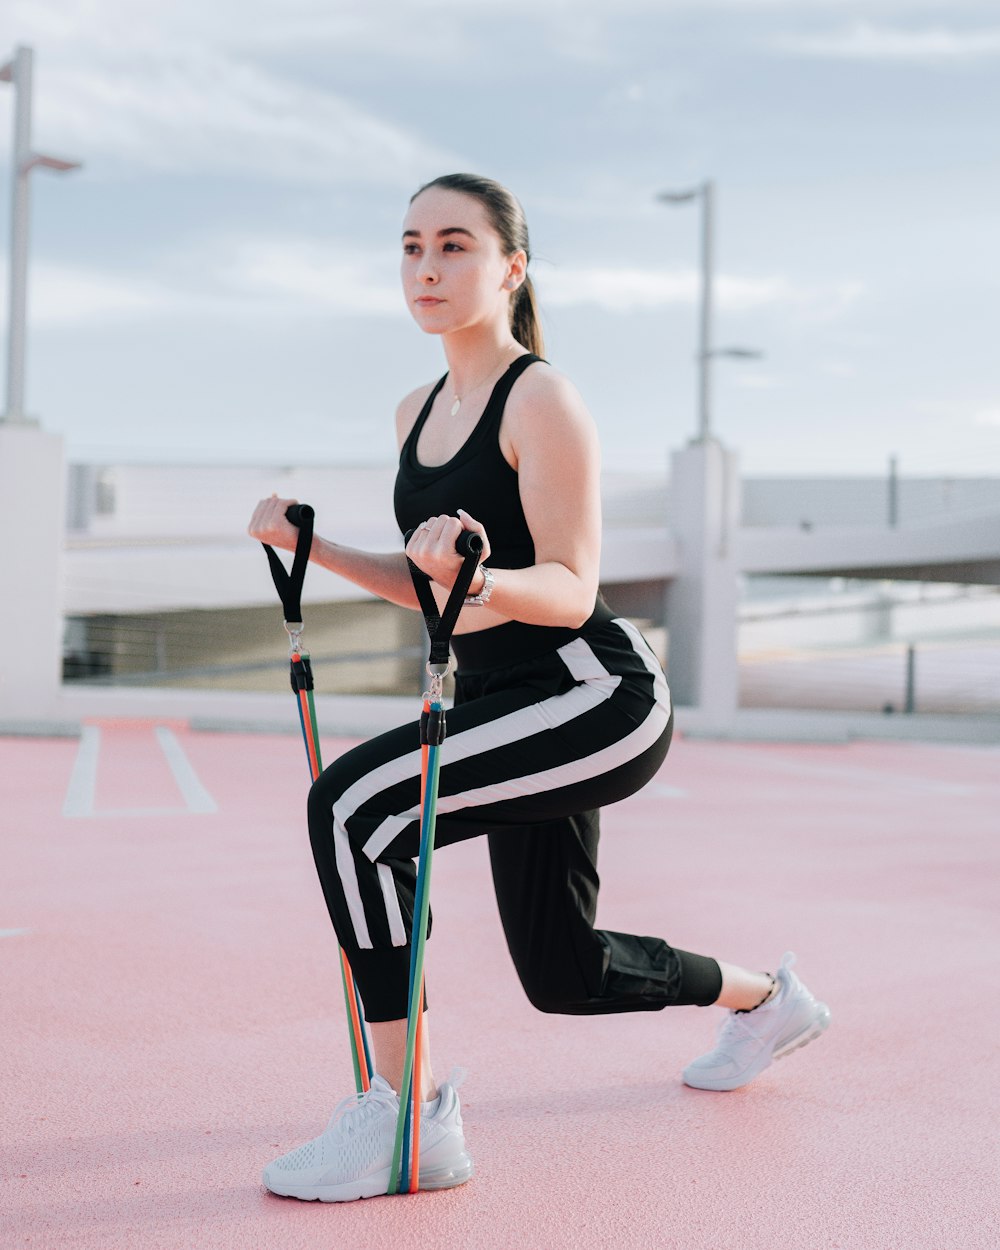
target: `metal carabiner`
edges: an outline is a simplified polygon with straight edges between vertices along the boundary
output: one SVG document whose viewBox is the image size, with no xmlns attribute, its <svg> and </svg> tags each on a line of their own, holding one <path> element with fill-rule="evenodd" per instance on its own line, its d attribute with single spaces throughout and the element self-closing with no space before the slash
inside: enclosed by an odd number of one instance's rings
<svg viewBox="0 0 1000 1250">
<path fill-rule="evenodd" d="M 301 638 L 304 626 L 302 621 L 292 622 L 284 621 L 284 627 L 289 637 L 289 654 L 293 655 L 301 652 Z"/>
<path fill-rule="evenodd" d="M 429 702 L 440 702 L 443 697 L 443 682 L 450 669 L 450 663 L 429 663 L 425 666 L 430 678 L 429 690 L 424 692 L 422 697 Z"/>
</svg>

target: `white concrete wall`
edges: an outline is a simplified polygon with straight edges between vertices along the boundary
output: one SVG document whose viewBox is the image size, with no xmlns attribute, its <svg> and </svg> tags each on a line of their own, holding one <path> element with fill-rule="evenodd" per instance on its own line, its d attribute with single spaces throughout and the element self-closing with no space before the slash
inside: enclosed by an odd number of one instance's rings
<svg viewBox="0 0 1000 1250">
<path fill-rule="evenodd" d="M 767 528 L 741 527 L 741 485 L 734 456 L 715 443 L 675 454 L 671 490 L 659 474 L 605 476 L 603 483 L 606 523 L 600 575 L 605 585 L 667 581 L 671 682 L 678 703 L 700 706 L 722 720 L 736 707 L 738 574 L 830 574 L 859 570 L 856 575 L 959 579 L 1000 582 L 1000 508 L 889 528 L 884 524 Z M 53 669 L 52 623 L 61 615 L 162 613 L 202 608 L 229 609 L 273 605 L 276 600 L 262 551 L 244 533 L 255 500 L 272 492 L 310 502 L 317 508 L 317 531 L 353 545 L 378 551 L 399 549 L 390 503 L 395 466 L 350 467 L 322 466 L 299 467 L 116 465 L 77 474 L 64 578 L 46 612 L 42 682 L 50 682 Z M 368 596 L 344 580 L 314 568 L 306 582 L 306 603 L 359 601 Z M 23 490 L 38 492 L 43 477 L 48 498 L 62 499 L 52 456 L 47 469 L 17 474 L 8 491 L 11 512 L 23 511 Z M 844 492 L 806 481 L 789 491 L 776 489 L 774 515 L 793 512 L 802 500 L 833 506 Z M 24 640 L 18 625 L 0 637 L 4 655 L 16 655 Z M 987 480 L 979 493 L 949 495 L 957 508 L 973 498 L 992 499 Z M 880 487 L 874 479 L 859 488 L 869 508 Z M 11 661 L 8 682 L 21 680 Z M 39 536 L 51 544 L 50 529 Z"/>
</svg>

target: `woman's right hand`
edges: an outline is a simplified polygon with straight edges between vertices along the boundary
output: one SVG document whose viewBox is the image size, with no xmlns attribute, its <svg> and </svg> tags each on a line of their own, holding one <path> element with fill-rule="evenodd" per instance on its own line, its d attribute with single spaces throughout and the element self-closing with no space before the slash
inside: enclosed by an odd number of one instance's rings
<svg viewBox="0 0 1000 1250">
<path fill-rule="evenodd" d="M 288 521 L 285 514 L 287 509 L 299 501 L 294 499 L 281 499 L 275 494 L 268 498 L 262 500 L 257 504 L 248 527 L 248 533 L 252 538 L 276 548 L 291 551 L 295 550 L 299 532 L 298 528 Z"/>
</svg>

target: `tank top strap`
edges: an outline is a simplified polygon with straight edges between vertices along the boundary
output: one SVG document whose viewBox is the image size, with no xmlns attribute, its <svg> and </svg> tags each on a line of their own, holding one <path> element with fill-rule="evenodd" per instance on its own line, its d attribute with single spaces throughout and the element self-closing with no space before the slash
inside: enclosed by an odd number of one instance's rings
<svg viewBox="0 0 1000 1250">
<path fill-rule="evenodd" d="M 498 426 L 511 390 L 515 382 L 530 365 L 539 361 L 546 363 L 542 358 L 529 352 L 515 359 L 495 385 L 482 416 L 480 423 L 484 433 L 490 427 Z"/>
<path fill-rule="evenodd" d="M 401 457 L 406 453 L 410 447 L 415 445 L 428 418 L 436 398 L 442 389 L 448 376 L 446 372 L 432 389 L 401 449 Z"/>
</svg>

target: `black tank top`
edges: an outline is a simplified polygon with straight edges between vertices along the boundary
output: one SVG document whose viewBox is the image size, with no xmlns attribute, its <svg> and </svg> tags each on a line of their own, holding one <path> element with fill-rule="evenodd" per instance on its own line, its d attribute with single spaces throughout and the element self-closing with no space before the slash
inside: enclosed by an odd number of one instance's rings
<svg viewBox="0 0 1000 1250">
<path fill-rule="evenodd" d="M 499 430 L 504 408 L 513 384 L 529 365 L 542 359 L 529 353 L 516 358 L 494 387 L 481 418 L 459 451 L 443 465 L 428 467 L 418 463 L 416 446 L 433 404 L 448 375 L 443 376 L 429 396 L 401 450 L 394 492 L 394 510 L 400 530 L 404 535 L 432 515 L 455 515 L 461 507 L 483 524 L 491 545 L 490 563 L 499 568 L 525 568 L 535 563 L 535 550 L 521 504 L 517 472 L 507 463 L 500 448 Z"/>
</svg>

